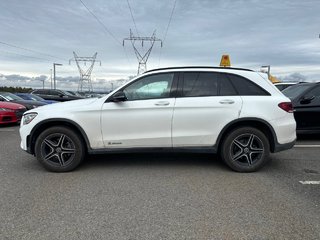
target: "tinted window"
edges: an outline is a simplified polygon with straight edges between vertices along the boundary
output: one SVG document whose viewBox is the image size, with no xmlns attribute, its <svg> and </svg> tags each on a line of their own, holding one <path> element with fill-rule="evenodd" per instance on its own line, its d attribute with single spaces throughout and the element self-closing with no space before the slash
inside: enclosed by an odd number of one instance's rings
<svg viewBox="0 0 320 240">
<path fill-rule="evenodd" d="M 320 98 L 320 88 L 319 86 L 314 88 L 305 95 L 308 97 L 312 97 L 314 96 L 316 98 Z"/>
<path fill-rule="evenodd" d="M 33 95 L 31 94 L 27 96 L 29 99 L 37 101 L 43 101 L 44 99 L 36 95 Z"/>
<path fill-rule="evenodd" d="M 292 86 L 291 86 L 287 88 L 282 91 L 283 94 L 291 99 L 294 99 L 300 95 L 304 92 L 309 88 L 310 88 L 310 85 L 308 84 L 297 84 Z"/>
<path fill-rule="evenodd" d="M 2 96 L 4 98 L 10 101 L 14 101 L 15 100 L 20 101 L 18 100 L 22 100 L 24 99 L 20 97 L 11 93 L 5 92 L 1 92 L 3 93 L 0 93 Z"/>
<path fill-rule="evenodd" d="M 218 94 L 218 78 L 217 74 L 213 73 L 193 72 L 186 72 L 188 73 L 184 73 L 184 76 L 182 86 L 182 96 L 185 97 L 189 97 L 208 96 L 217 96 Z"/>
<path fill-rule="evenodd" d="M 220 87 L 220 90 L 219 95 L 222 96 L 229 96 L 238 95 L 235 89 L 226 75 L 227 74 L 218 74 L 219 83 Z"/>
<path fill-rule="evenodd" d="M 276 87 L 281 91 L 288 87 L 289 86 L 283 85 L 275 85 L 275 87 Z"/>
<path fill-rule="evenodd" d="M 158 74 L 150 76 L 145 77 L 140 79 L 126 87 L 123 91 L 125 93 L 128 100 L 140 100 L 147 99 L 166 98 L 170 97 L 170 92 L 173 81 L 174 75 L 173 73 L 169 73 L 167 74 Z"/>
<path fill-rule="evenodd" d="M 49 90 L 49 93 L 48 94 L 50 95 L 59 96 L 63 94 L 59 92 L 54 90 Z"/>
<path fill-rule="evenodd" d="M 37 94 L 48 94 L 48 90 L 36 90 L 32 93 Z"/>
<path fill-rule="evenodd" d="M 239 94 L 239 95 L 246 96 L 253 96 L 266 95 L 270 95 L 270 94 L 260 87 L 251 81 L 243 77 L 237 75 L 229 74 L 228 75 L 228 76 L 231 81 L 233 85 L 236 89 Z"/>
</svg>

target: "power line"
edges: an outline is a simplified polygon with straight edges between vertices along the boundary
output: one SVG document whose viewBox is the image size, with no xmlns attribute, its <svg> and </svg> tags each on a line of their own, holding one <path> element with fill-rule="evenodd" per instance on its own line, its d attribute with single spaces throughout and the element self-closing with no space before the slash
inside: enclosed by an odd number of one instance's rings
<svg viewBox="0 0 320 240">
<path fill-rule="evenodd" d="M 174 0 L 174 3 L 171 13 L 168 24 L 166 30 L 164 37 L 163 42 L 166 40 L 167 34 L 170 26 L 170 22 L 171 23 L 174 12 L 176 5 L 177 0 Z"/>
<path fill-rule="evenodd" d="M 114 35 L 104 24 L 92 11 L 88 8 L 82 0 L 79 0 L 82 4 L 87 10 L 96 20 L 103 28 L 118 44 L 122 45 L 121 43 Z"/>
<path fill-rule="evenodd" d="M 139 33 L 137 28 L 135 20 L 133 16 L 132 10 L 130 5 L 129 0 L 127 0 L 127 2 L 131 15 L 132 21 L 133 19 L 134 26 L 138 36 L 139 38 Z"/>
<path fill-rule="evenodd" d="M 20 49 L 31 52 L 42 55 L 47 56 L 54 58 L 60 59 L 62 60 L 66 60 L 61 58 L 60 58 L 56 56 L 44 53 L 34 50 L 22 47 L 15 45 L 0 41 L 0 44 L 6 45 L 12 47 Z"/>
<path fill-rule="evenodd" d="M 0 52 L 2 52 L 8 54 L 12 54 L 25 57 L 36 59 L 40 60 L 51 61 L 51 60 L 43 58 L 36 57 L 25 55 L 12 52 L 11 52 L 0 50 Z"/>
<path fill-rule="evenodd" d="M 87 10 L 96 20 L 110 36 L 119 44 L 122 45 L 122 44 L 115 36 L 103 23 L 90 9 L 86 6 L 82 0 L 79 0 L 82 4 Z M 126 58 L 129 63 L 129 60 L 127 52 L 125 48 L 123 46 L 123 50 Z"/>
<path fill-rule="evenodd" d="M 174 0 L 173 8 L 172 9 L 169 19 L 168 24 L 166 28 L 165 34 L 163 39 L 163 43 L 165 42 L 168 32 L 172 19 L 175 9 L 177 0 Z M 158 64 L 160 68 L 160 64 L 162 53 L 162 48 L 160 49 L 159 58 L 159 62 Z"/>
</svg>

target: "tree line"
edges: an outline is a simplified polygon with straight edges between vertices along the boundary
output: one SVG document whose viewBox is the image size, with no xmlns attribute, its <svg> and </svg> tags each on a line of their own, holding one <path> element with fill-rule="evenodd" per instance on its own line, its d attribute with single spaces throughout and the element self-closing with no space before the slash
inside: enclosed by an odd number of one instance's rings
<svg viewBox="0 0 320 240">
<path fill-rule="evenodd" d="M 5 87 L 0 87 L 0 91 L 15 93 L 17 92 L 22 93 L 28 93 L 33 90 L 31 89 L 33 88 L 17 87 L 9 87 L 3 86 Z"/>
</svg>

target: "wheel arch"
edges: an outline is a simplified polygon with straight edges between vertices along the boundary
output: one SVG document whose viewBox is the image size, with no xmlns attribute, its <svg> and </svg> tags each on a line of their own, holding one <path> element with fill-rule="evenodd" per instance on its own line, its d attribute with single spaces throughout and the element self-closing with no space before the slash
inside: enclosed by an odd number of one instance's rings
<svg viewBox="0 0 320 240">
<path fill-rule="evenodd" d="M 84 150 L 87 152 L 90 146 L 88 138 L 85 132 L 80 125 L 73 121 L 68 119 L 59 118 L 55 118 L 53 119 L 49 119 L 39 122 L 32 130 L 29 136 L 28 137 L 28 149 L 31 154 L 35 154 L 35 146 L 36 140 L 43 130 L 44 130 L 51 127 L 58 126 L 64 126 L 70 128 L 76 132 L 81 138 L 85 144 L 84 144 L 86 149 Z"/>
<path fill-rule="evenodd" d="M 223 128 L 218 137 L 217 140 L 216 145 L 219 152 L 221 148 L 221 146 L 225 138 L 228 134 L 229 133 L 235 129 L 241 127 L 252 127 L 256 128 L 261 131 L 265 134 L 269 141 L 270 146 L 270 150 L 271 152 L 275 152 L 276 146 L 278 143 L 277 139 L 276 134 L 272 126 L 266 121 L 262 119 L 256 118 L 243 118 L 232 121 Z"/>
</svg>

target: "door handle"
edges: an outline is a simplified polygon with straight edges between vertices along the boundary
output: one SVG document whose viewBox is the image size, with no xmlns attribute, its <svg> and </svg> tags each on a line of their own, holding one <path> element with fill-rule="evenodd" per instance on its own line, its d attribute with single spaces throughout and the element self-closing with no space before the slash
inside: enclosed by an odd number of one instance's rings
<svg viewBox="0 0 320 240">
<path fill-rule="evenodd" d="M 230 99 L 227 99 L 219 101 L 220 104 L 233 104 L 234 102 L 235 101 Z"/>
<path fill-rule="evenodd" d="M 158 106 L 166 106 L 170 104 L 170 102 L 166 101 L 158 101 L 160 102 L 156 102 L 155 105 Z"/>
</svg>

